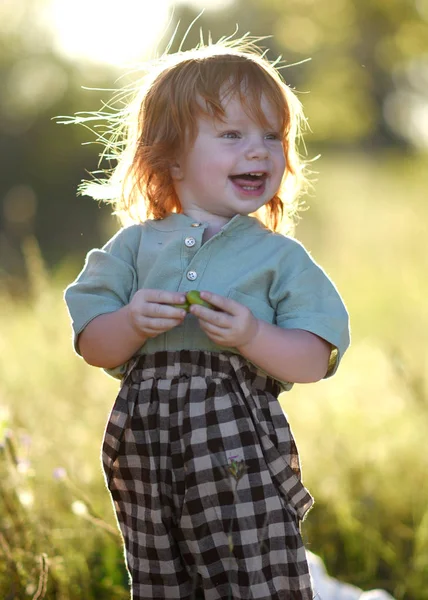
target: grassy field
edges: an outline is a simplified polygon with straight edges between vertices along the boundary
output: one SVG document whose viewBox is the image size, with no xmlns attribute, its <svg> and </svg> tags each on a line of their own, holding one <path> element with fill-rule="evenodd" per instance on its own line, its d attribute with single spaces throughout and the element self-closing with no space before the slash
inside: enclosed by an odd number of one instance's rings
<svg viewBox="0 0 428 600">
<path fill-rule="evenodd" d="M 336 377 L 315 385 L 299 386 L 280 400 L 291 421 L 301 453 L 305 482 L 317 500 L 304 525 L 304 536 L 309 548 L 323 557 L 331 574 L 366 589 L 385 588 L 399 600 L 428 600 L 428 428 L 427 367 L 428 296 L 427 208 L 428 170 L 421 159 L 391 155 L 373 158 L 358 155 L 323 158 L 314 165 L 319 172 L 315 197 L 308 200 L 309 207 L 297 229 L 297 234 L 338 285 L 351 312 L 353 343 Z M 128 597 L 126 575 L 111 505 L 102 480 L 99 457 L 102 433 L 118 384 L 96 369 L 87 366 L 73 354 L 68 319 L 62 299 L 62 289 L 77 273 L 68 264 L 61 265 L 52 273 L 46 273 L 34 242 L 28 240 L 25 246 L 29 269 L 28 292 L 22 297 L 11 297 L 6 285 L 0 291 L 0 573 L 0 597 L 5 600 L 47 598 L 51 600 L 121 600 Z"/>
</svg>

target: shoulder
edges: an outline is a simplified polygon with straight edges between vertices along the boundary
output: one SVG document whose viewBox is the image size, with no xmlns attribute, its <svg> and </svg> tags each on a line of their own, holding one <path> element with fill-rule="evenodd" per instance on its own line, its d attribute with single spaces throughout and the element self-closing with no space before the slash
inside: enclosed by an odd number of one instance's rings
<svg viewBox="0 0 428 600">
<path fill-rule="evenodd" d="M 303 265 L 310 262 L 314 262 L 310 253 L 300 241 L 287 235 L 272 231 L 268 229 L 263 229 L 262 232 L 264 245 L 268 246 L 274 258 L 278 260 L 285 259 L 289 260 L 291 258 L 297 263 Z"/>
<path fill-rule="evenodd" d="M 131 225 L 120 228 L 111 238 L 106 245 L 110 244 L 111 245 L 117 242 L 123 243 L 137 239 L 141 236 L 144 224 L 131 224 Z"/>
<path fill-rule="evenodd" d="M 127 252 L 131 251 L 133 253 L 137 251 L 139 246 L 144 227 L 143 224 L 133 224 L 119 229 L 102 248 L 104 251 L 115 254 L 120 254 L 124 251 Z"/>
<path fill-rule="evenodd" d="M 91 249 L 86 255 L 85 264 L 91 268 L 91 272 L 100 264 L 110 261 L 118 260 L 133 264 L 138 255 L 143 228 L 141 224 L 132 224 L 132 225 L 120 228 L 103 246 Z"/>
<path fill-rule="evenodd" d="M 304 246 L 296 239 L 281 233 L 272 231 L 257 218 L 253 216 L 240 216 L 237 221 L 233 218 L 226 231 L 231 235 L 246 239 L 251 238 L 251 244 L 256 243 L 260 243 L 267 245 L 276 250 L 284 252 L 301 251 L 306 252 Z"/>
<path fill-rule="evenodd" d="M 295 238 L 280 233 L 269 231 L 268 238 L 271 244 L 279 250 L 286 252 L 295 252 L 299 254 L 308 254 L 308 252 L 305 248 L 302 242 L 301 242 Z"/>
</svg>

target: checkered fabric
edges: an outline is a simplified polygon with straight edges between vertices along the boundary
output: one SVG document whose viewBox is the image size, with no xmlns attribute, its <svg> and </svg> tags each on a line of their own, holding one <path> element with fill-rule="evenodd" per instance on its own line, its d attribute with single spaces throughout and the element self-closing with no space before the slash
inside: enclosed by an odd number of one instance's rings
<svg viewBox="0 0 428 600">
<path fill-rule="evenodd" d="M 125 544 L 127 565 L 132 581 L 132 600 L 168 599 L 183 600 L 312 600 L 313 596 L 305 552 L 299 529 L 300 522 L 313 501 L 301 481 L 298 454 L 291 431 L 277 398 L 280 389 L 277 383 L 239 355 L 192 350 L 159 352 L 139 358 L 124 381 L 109 418 L 103 444 L 103 467 Z"/>
</svg>

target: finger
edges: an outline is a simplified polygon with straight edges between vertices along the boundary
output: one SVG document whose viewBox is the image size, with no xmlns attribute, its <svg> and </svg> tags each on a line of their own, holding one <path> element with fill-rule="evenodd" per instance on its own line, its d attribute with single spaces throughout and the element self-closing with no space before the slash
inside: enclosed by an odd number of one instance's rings
<svg viewBox="0 0 428 600">
<path fill-rule="evenodd" d="M 183 308 L 174 307 L 173 305 L 166 304 L 150 303 L 146 303 L 144 311 L 144 315 L 149 318 L 180 319 L 185 317 L 187 313 Z"/>
<path fill-rule="evenodd" d="M 176 320 L 172 319 L 155 319 L 157 320 L 152 319 L 147 324 L 147 322 L 141 325 L 141 330 L 150 334 L 158 335 L 171 329 L 181 324 L 183 319 Z"/>
<path fill-rule="evenodd" d="M 185 294 L 180 292 L 173 292 L 165 290 L 157 289 L 146 289 L 145 292 L 145 298 L 147 302 L 155 303 L 160 304 L 184 304 L 186 300 Z"/>
<path fill-rule="evenodd" d="M 202 330 L 206 333 L 212 335 L 218 336 L 222 336 L 226 330 L 225 328 L 221 328 L 208 322 L 200 320 L 199 323 Z"/>
<path fill-rule="evenodd" d="M 201 298 L 209 302 L 217 308 L 227 313 L 234 315 L 238 312 L 241 305 L 237 302 L 229 298 L 211 292 L 205 291 L 201 291 L 200 294 Z"/>
<path fill-rule="evenodd" d="M 226 334 L 227 330 L 219 328 L 208 323 L 200 321 L 200 325 L 202 330 L 208 337 L 216 343 L 228 345 L 227 342 L 227 338 Z"/>
<path fill-rule="evenodd" d="M 213 325 L 219 328 L 230 328 L 230 318 L 228 314 L 224 312 L 220 312 L 204 307 L 200 305 L 191 305 L 190 312 L 194 315 L 200 320 Z"/>
</svg>

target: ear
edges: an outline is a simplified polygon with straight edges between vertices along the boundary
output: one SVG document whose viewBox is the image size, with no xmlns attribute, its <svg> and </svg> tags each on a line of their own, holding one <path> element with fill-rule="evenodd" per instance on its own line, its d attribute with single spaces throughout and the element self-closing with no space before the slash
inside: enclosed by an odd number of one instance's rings
<svg viewBox="0 0 428 600">
<path fill-rule="evenodd" d="M 181 168 L 180 164 L 177 162 L 175 162 L 170 165 L 170 172 L 172 179 L 177 181 L 183 179 L 184 175 Z"/>
</svg>

